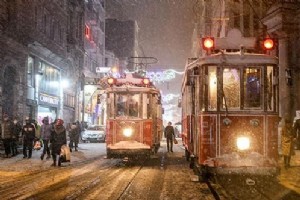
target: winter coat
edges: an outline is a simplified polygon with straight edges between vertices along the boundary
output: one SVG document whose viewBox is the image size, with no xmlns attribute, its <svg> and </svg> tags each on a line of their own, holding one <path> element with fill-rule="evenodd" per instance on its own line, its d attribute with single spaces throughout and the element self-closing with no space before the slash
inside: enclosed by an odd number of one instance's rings
<svg viewBox="0 0 300 200">
<path fill-rule="evenodd" d="M 46 140 L 50 140 L 51 136 L 52 125 L 50 124 L 42 124 L 41 129 L 41 139 Z"/>
<path fill-rule="evenodd" d="M 164 132 L 166 138 L 171 139 L 176 136 L 175 135 L 175 134 L 173 126 L 168 125 L 165 129 Z"/>
<path fill-rule="evenodd" d="M 79 129 L 77 125 L 72 124 L 70 130 L 69 129 L 69 134 L 70 140 L 76 141 L 79 140 Z"/>
<path fill-rule="evenodd" d="M 22 126 L 20 122 L 16 122 L 18 123 L 12 125 L 12 133 L 13 133 L 12 137 L 17 140 L 19 139 L 20 134 L 22 130 Z"/>
<path fill-rule="evenodd" d="M 293 129 L 291 128 L 287 128 L 286 126 L 282 128 L 282 136 L 281 140 L 282 146 L 282 155 L 287 156 L 291 156 L 293 153 L 293 136 L 294 138 Z"/>
<path fill-rule="evenodd" d="M 13 134 L 12 127 L 13 125 L 11 121 L 3 121 L 1 125 L 1 138 L 4 139 L 11 139 Z"/>
<path fill-rule="evenodd" d="M 67 144 L 66 134 L 66 130 L 64 126 L 62 125 L 54 125 L 53 130 L 52 128 L 50 142 L 52 146 L 52 154 L 55 154 L 60 155 L 60 153 L 62 145 Z"/>
<path fill-rule="evenodd" d="M 28 141 L 33 141 L 35 137 L 35 132 L 36 130 L 34 124 L 30 123 L 26 124 L 25 124 L 22 129 L 22 133 L 23 139 L 25 142 Z"/>
</svg>

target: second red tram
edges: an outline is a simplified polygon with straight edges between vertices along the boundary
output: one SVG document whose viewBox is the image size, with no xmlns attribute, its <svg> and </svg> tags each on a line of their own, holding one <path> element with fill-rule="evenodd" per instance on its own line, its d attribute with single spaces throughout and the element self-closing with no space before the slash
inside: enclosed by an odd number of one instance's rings
<svg viewBox="0 0 300 200">
<path fill-rule="evenodd" d="M 107 131 L 106 135 L 107 157 L 110 158 L 135 157 L 144 156 L 149 157 L 151 154 L 156 153 L 160 145 L 162 134 L 162 108 L 160 91 L 146 78 L 133 74 L 128 74 L 123 78 L 108 78 L 107 80 L 110 87 L 106 88 L 107 102 L 107 118 L 106 127 Z"/>
<path fill-rule="evenodd" d="M 260 174 L 273 175 L 278 173 L 277 158 L 278 160 L 278 125 L 279 121 L 278 112 L 278 59 L 274 56 L 260 53 L 253 53 L 256 42 L 254 38 L 243 38 L 237 29 L 229 32 L 227 38 L 214 39 L 215 45 L 215 49 L 208 54 L 197 59 L 186 66 L 182 89 L 182 138 L 186 153 L 186 158 L 191 161 L 191 166 L 197 168 L 201 175 L 214 174 L 249 174 Z M 233 39 L 230 35 L 234 35 Z"/>
</svg>

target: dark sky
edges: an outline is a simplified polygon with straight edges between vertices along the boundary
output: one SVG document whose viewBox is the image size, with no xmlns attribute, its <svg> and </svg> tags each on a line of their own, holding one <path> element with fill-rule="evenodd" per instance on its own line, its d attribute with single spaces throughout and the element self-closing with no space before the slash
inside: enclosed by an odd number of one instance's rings
<svg viewBox="0 0 300 200">
<path fill-rule="evenodd" d="M 122 20 L 135 20 L 138 22 L 139 30 L 139 56 L 143 56 L 154 57 L 158 59 L 158 63 L 150 65 L 147 69 L 149 71 L 162 71 L 168 69 L 172 69 L 183 72 L 187 58 L 191 56 L 192 39 L 192 35 L 194 24 L 194 18 L 195 14 L 193 10 L 196 0 L 106 0 L 106 6 L 107 18 L 114 18 Z M 169 111 L 165 111 L 164 120 L 170 120 L 176 122 L 180 120 L 180 108 L 177 108 L 178 98 L 180 95 L 182 76 L 177 74 L 175 79 L 155 85 L 162 91 L 163 97 L 171 93 L 179 96 L 172 101 L 167 103 L 169 105 L 173 104 L 175 108 Z"/>
<path fill-rule="evenodd" d="M 191 39 L 193 27 L 193 17 L 194 13 L 192 8 L 195 3 L 195 0 L 106 0 L 106 7 L 107 17 L 120 19 L 123 20 L 136 20 L 140 29 L 139 32 L 139 52 L 141 55 L 144 51 L 145 56 L 151 56 L 156 57 L 159 61 L 157 65 L 166 68 L 173 68 L 182 71 L 186 60 L 189 56 L 191 51 Z"/>
</svg>

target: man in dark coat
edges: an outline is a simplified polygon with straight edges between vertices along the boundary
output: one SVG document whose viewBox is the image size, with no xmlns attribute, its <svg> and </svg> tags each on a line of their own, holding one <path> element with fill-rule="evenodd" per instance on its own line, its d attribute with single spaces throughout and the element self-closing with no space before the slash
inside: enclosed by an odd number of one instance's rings
<svg viewBox="0 0 300 200">
<path fill-rule="evenodd" d="M 56 124 L 54 124 L 54 126 L 51 132 L 50 142 L 52 146 L 52 156 L 53 162 L 52 166 L 57 166 L 55 165 L 61 166 L 61 162 L 60 157 L 61 149 L 62 145 L 67 144 L 66 131 L 65 127 L 63 125 L 64 121 L 61 119 L 57 119 Z M 56 162 L 58 159 L 58 163 L 56 165 Z"/>
<path fill-rule="evenodd" d="M 9 118 L 8 114 L 4 113 L 6 114 L 3 114 L 3 121 L 1 125 L 0 126 L 1 139 L 2 139 L 5 151 L 5 157 L 7 158 L 11 157 L 11 147 L 12 135 L 13 135 L 12 131 L 12 127 L 13 125 Z"/>
<path fill-rule="evenodd" d="M 80 135 L 79 130 L 79 128 L 76 122 L 74 122 L 70 127 L 69 133 L 70 143 L 69 142 L 70 151 L 72 152 L 73 147 L 75 147 L 75 151 L 78 151 L 79 135 Z"/>
<path fill-rule="evenodd" d="M 23 158 L 27 158 L 28 155 L 28 159 L 31 158 L 32 154 L 33 142 L 35 138 L 35 131 L 36 133 L 35 125 L 34 125 L 29 117 L 26 117 L 25 122 L 26 123 L 23 127 L 22 129 L 23 143 Z M 27 155 L 27 151 L 28 149 L 28 153 Z"/>
<path fill-rule="evenodd" d="M 169 151 L 173 152 L 173 137 L 175 137 L 174 129 L 171 122 L 168 122 L 168 126 L 165 128 L 164 133 L 165 136 L 167 140 L 167 149 L 169 153 Z"/>
<path fill-rule="evenodd" d="M 19 137 L 22 130 L 22 126 L 20 122 L 16 119 L 14 119 L 12 129 L 12 143 L 11 141 L 12 156 L 18 155 L 16 154 L 20 153 L 18 151 L 18 147 Z"/>
</svg>

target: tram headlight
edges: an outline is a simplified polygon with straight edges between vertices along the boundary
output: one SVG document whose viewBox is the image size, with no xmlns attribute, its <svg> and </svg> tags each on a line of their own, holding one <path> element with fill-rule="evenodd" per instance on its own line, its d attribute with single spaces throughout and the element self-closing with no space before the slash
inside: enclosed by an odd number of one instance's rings
<svg viewBox="0 0 300 200">
<path fill-rule="evenodd" d="M 246 150 L 250 148 L 250 139 L 247 137 L 238 137 L 237 140 L 237 148 L 240 150 Z"/>
<path fill-rule="evenodd" d="M 123 135 L 127 137 L 128 137 L 132 136 L 133 132 L 133 129 L 131 128 L 126 128 L 124 129 L 123 130 Z"/>
</svg>

